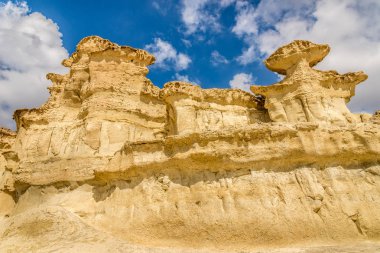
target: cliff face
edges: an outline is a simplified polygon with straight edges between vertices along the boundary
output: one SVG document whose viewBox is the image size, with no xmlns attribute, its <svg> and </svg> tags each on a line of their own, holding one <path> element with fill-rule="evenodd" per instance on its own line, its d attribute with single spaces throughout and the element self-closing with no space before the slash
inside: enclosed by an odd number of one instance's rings
<svg viewBox="0 0 380 253">
<path fill-rule="evenodd" d="M 62 63 L 71 70 L 67 75 L 47 74 L 53 84 L 49 89 L 52 97 L 40 108 L 17 110 L 14 115 L 17 125 L 17 133 L 0 128 L 0 252 L 45 251 L 141 252 L 145 250 L 152 252 L 176 252 L 183 247 L 236 250 L 286 246 L 339 244 L 343 242 L 378 241 L 380 236 L 380 113 L 358 115 L 350 112 L 345 105 L 354 94 L 355 85 L 366 79 L 366 74 L 359 72 L 341 75 L 333 71 L 324 72 L 312 69 L 329 51 L 328 45 L 318 45 L 305 41 L 296 41 L 277 50 L 266 62 L 267 68 L 286 75 L 285 80 L 270 86 L 252 86 L 253 94 L 239 90 L 227 89 L 205 89 L 183 82 L 169 82 L 161 89 L 153 85 L 146 77 L 148 65 L 154 63 L 154 57 L 145 51 L 115 44 L 98 36 L 84 38 L 78 45 L 76 52 Z M 175 249 L 158 249 L 164 246 Z"/>
</svg>

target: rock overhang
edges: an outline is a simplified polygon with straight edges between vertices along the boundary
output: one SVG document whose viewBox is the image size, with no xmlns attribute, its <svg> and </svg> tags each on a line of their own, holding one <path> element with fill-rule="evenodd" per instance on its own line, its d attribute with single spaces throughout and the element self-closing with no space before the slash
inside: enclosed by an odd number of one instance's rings
<svg viewBox="0 0 380 253">
<path fill-rule="evenodd" d="M 104 39 L 98 36 L 89 36 L 82 39 L 78 44 L 74 53 L 67 59 L 62 62 L 63 66 L 67 67 L 71 67 L 72 63 L 77 61 L 83 55 L 89 55 L 103 52 L 109 50 L 119 53 L 115 57 L 126 58 L 129 62 L 133 62 L 145 66 L 149 66 L 155 62 L 155 57 L 146 51 L 141 49 L 137 49 L 129 46 L 121 46 L 106 39 Z"/>
<path fill-rule="evenodd" d="M 309 41 L 301 40 L 296 40 L 283 46 L 278 49 L 265 60 L 264 63 L 269 70 L 285 75 L 290 68 L 297 63 L 302 59 L 305 59 L 308 63 L 310 67 L 314 66 L 324 59 L 330 51 L 330 47 L 326 44 L 316 44 Z"/>
</svg>

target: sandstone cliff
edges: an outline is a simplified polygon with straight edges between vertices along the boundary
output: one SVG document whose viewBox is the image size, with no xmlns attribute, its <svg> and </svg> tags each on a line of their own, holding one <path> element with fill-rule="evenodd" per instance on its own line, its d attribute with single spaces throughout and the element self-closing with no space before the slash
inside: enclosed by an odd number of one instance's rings
<svg viewBox="0 0 380 253">
<path fill-rule="evenodd" d="M 252 86 L 253 94 L 238 89 L 204 89 L 192 84 L 175 81 L 168 83 L 161 89 L 153 85 L 147 77 L 148 67 L 156 59 L 146 51 L 116 44 L 96 36 L 90 36 L 79 42 L 76 52 L 62 63 L 71 70 L 66 75 L 48 74 L 47 78 L 52 81 L 49 100 L 40 108 L 17 110 L 14 115 L 17 125 L 17 133 L 0 128 L 0 252 L 180 252 L 190 252 L 194 249 L 234 251 L 252 251 L 267 248 L 297 247 L 307 252 L 362 250 L 375 252 L 380 248 L 380 114 L 353 114 L 345 105 L 354 94 L 355 86 L 368 77 L 362 72 L 339 74 L 334 71 L 321 71 L 312 68 L 328 54 L 330 47 L 305 41 L 295 41 L 279 49 L 264 62 L 268 68 L 285 76 L 284 80 L 269 86 Z"/>
</svg>

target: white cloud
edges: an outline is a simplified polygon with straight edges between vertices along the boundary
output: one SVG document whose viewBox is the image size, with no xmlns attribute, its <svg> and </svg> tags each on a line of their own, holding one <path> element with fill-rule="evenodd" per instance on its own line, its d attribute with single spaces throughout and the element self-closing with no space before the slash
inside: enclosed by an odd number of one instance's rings
<svg viewBox="0 0 380 253">
<path fill-rule="evenodd" d="M 214 50 L 211 54 L 211 56 L 210 60 L 212 65 L 215 66 L 222 64 L 228 64 L 229 62 L 225 57 L 218 52 L 219 51 Z"/>
<path fill-rule="evenodd" d="M 260 22 L 260 26 L 270 26 L 278 22 L 282 19 L 287 19 L 296 16 L 305 18 L 310 18 L 314 7 L 317 1 L 310 1 L 288 0 L 282 0 L 280 5 L 278 4 L 278 0 L 265 0 L 260 2 L 257 7 L 255 13 L 257 16 L 257 18 Z"/>
<path fill-rule="evenodd" d="M 221 25 L 219 22 L 220 13 L 222 9 L 227 7 L 235 2 L 237 0 L 181 0 L 181 19 L 184 24 L 186 29 L 185 33 L 189 35 L 197 32 L 216 31 L 221 31 Z"/>
<path fill-rule="evenodd" d="M 14 123 L 12 119 L 13 111 L 19 108 L 27 108 L 39 106 L 47 99 L 48 93 L 46 88 L 50 83 L 45 77 L 47 73 L 51 72 L 62 73 L 66 71 L 60 64 L 62 60 L 68 57 L 68 53 L 62 45 L 61 34 L 57 25 L 52 20 L 48 19 L 40 13 L 36 12 L 30 12 L 26 2 L 14 3 L 8 2 L 6 3 L 0 3 L 0 126 L 14 128 Z"/>
<path fill-rule="evenodd" d="M 188 67 L 191 62 L 191 60 L 188 55 L 182 53 L 178 53 L 176 63 L 176 67 L 178 70 L 182 70 L 188 68 Z"/>
<path fill-rule="evenodd" d="M 205 6 L 209 1 L 207 0 L 183 0 L 182 3 L 182 7 L 181 18 L 185 25 L 187 30 L 186 32 L 189 34 L 196 32 L 198 29 L 203 31 L 207 28 L 206 27 L 213 24 L 215 20 L 215 17 L 211 15 L 204 12 L 203 9 Z"/>
<path fill-rule="evenodd" d="M 230 87 L 235 89 L 239 89 L 250 92 L 250 87 L 253 83 L 255 79 L 253 78 L 252 74 L 241 73 L 237 73 L 239 74 L 234 75 L 233 79 L 229 82 Z"/>
<path fill-rule="evenodd" d="M 182 70 L 187 69 L 191 62 L 191 60 L 189 56 L 185 54 L 176 52 L 177 51 L 170 43 L 159 38 L 155 38 L 154 43 L 146 45 L 145 49 L 151 53 L 156 57 L 156 62 L 154 66 L 159 68 L 168 69 L 173 67 L 177 70 Z"/>
<path fill-rule="evenodd" d="M 235 26 L 232 28 L 232 32 L 239 36 L 240 37 L 247 36 L 251 36 L 257 34 L 258 30 L 258 25 L 256 22 L 257 15 L 255 10 L 253 6 L 247 2 L 239 2 L 236 4 L 236 8 L 238 13 L 236 17 L 235 18 Z"/>
<path fill-rule="evenodd" d="M 173 78 L 177 79 L 175 80 L 191 83 L 197 85 L 198 82 L 199 84 L 199 80 L 195 79 L 197 80 L 190 80 L 189 76 L 187 75 L 182 75 L 178 73 L 175 73 L 174 77 Z"/>
<path fill-rule="evenodd" d="M 236 58 L 237 61 L 242 65 L 246 65 L 251 63 L 258 59 L 256 59 L 256 54 L 254 45 L 252 45 L 245 49 L 241 55 Z"/>
<path fill-rule="evenodd" d="M 235 0 L 219 0 L 218 3 L 219 3 L 221 7 L 227 7 L 231 5 L 235 2 L 237 1 Z"/>
<path fill-rule="evenodd" d="M 245 3 L 237 7 L 238 17 L 250 12 L 250 16 L 245 18 L 248 23 L 242 25 L 237 17 L 233 31 L 238 37 L 242 38 L 249 47 L 254 46 L 253 55 L 257 59 L 267 56 L 280 46 L 296 39 L 304 39 L 319 43 L 328 43 L 331 47 L 331 53 L 316 67 L 323 69 L 334 69 L 340 72 L 364 70 L 369 76 L 368 80 L 357 87 L 356 94 L 348 106 L 354 111 L 365 111 L 372 112 L 380 107 L 380 86 L 378 80 L 380 80 L 380 73 L 378 69 L 380 65 L 380 14 L 380 1 L 374 0 L 348 0 L 344 1 L 336 0 L 303 1 L 291 0 L 282 0 L 281 5 L 277 5 L 275 0 L 261 1 L 254 11 L 252 6 Z M 246 53 L 237 59 L 247 59 Z M 246 61 L 240 60 L 243 65 Z"/>
</svg>

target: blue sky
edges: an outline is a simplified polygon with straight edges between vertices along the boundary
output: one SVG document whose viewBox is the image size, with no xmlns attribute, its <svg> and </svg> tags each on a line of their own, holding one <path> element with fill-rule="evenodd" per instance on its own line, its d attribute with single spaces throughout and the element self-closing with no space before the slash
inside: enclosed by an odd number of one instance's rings
<svg viewBox="0 0 380 253">
<path fill-rule="evenodd" d="M 147 44 L 154 43 L 154 39 L 158 38 L 169 43 L 178 51 L 189 56 L 191 60 L 188 68 L 178 71 L 170 66 L 163 68 L 153 68 L 148 77 L 160 87 L 165 83 L 176 78 L 176 74 L 189 77 L 189 79 L 198 83 L 204 88 L 215 87 L 227 88 L 234 75 L 241 72 L 253 72 L 258 80 L 265 84 L 277 81 L 277 77 L 265 68 L 260 60 L 248 65 L 237 64 L 235 58 L 239 56 L 245 45 L 243 41 L 232 33 L 232 29 L 235 23 L 235 8 L 232 4 L 220 10 L 220 30 L 197 31 L 190 34 L 186 32 L 187 28 L 181 19 L 181 2 L 141 0 L 135 1 L 93 1 L 91 5 L 88 1 L 82 0 L 70 1 L 58 0 L 52 1 L 30 0 L 28 4 L 31 10 L 40 12 L 58 24 L 60 31 L 63 35 L 63 46 L 71 53 L 75 50 L 75 46 L 84 36 L 97 35 L 122 45 L 128 45 L 139 48 L 145 48 Z M 228 61 L 212 64 L 212 54 L 215 50 Z M 253 6 L 257 5 L 257 1 L 252 1 Z M 205 8 L 215 8 L 211 4 Z"/>
<path fill-rule="evenodd" d="M 380 108 L 380 71 L 380 1 L 376 0 L 264 0 L 260 1 L 228 0 L 180 0 L 176 1 L 152 0 L 107 1 L 63 0 L 46 1 L 40 0 L 31 0 L 20 2 L 0 0 L 0 125 L 13 128 L 12 114 L 15 109 L 36 107 L 46 101 L 48 95 L 46 88 L 50 83 L 44 79 L 47 72 L 67 72 L 60 64 L 61 60 L 73 52 L 77 43 L 85 36 L 97 35 L 122 45 L 127 45 L 148 50 L 156 56 L 156 64 L 150 67 L 149 78 L 159 87 L 170 80 L 183 80 L 196 83 L 205 88 L 238 88 L 249 90 L 249 84 L 271 84 L 282 78 L 264 68 L 262 61 L 278 47 L 295 39 L 306 39 L 318 43 L 328 43 L 332 49 L 331 54 L 317 67 L 323 69 L 334 69 L 342 73 L 352 71 L 364 70 L 369 76 L 368 80 L 358 87 L 356 96 L 348 106 L 354 111 L 372 112 Z"/>
</svg>

